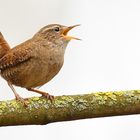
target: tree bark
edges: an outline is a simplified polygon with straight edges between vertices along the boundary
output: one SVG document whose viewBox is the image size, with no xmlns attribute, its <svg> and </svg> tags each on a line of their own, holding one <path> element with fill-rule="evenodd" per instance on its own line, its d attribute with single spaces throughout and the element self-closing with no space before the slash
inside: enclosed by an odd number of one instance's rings
<svg viewBox="0 0 140 140">
<path fill-rule="evenodd" d="M 100 117 L 114 116 L 123 115 L 139 114 L 140 112 L 140 90 L 131 90 L 131 91 L 109 92 L 101 92 L 82 95 L 75 95 L 61 96 L 55 97 L 54 101 L 52 103 L 48 100 L 42 97 L 36 97 L 30 98 L 26 101 L 29 105 L 27 107 L 23 106 L 23 104 L 15 100 L 7 101 L 1 101 L 0 104 L 0 126 L 26 125 L 32 125 L 39 124 L 41 125 L 50 123 L 55 122 L 66 121 L 82 119 Z"/>
</svg>

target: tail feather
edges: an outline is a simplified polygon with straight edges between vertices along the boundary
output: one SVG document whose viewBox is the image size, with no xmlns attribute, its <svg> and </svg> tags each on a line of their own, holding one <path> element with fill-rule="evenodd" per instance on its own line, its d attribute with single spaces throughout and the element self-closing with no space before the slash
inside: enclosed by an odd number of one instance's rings
<svg viewBox="0 0 140 140">
<path fill-rule="evenodd" d="M 2 58 L 10 49 L 10 47 L 6 40 L 4 38 L 1 32 L 0 33 L 0 58 Z"/>
</svg>

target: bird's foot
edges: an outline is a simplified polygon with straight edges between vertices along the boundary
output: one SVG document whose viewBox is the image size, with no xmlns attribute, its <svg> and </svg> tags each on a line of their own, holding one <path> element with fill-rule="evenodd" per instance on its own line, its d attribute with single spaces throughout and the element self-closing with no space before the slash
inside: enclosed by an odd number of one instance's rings
<svg viewBox="0 0 140 140">
<path fill-rule="evenodd" d="M 23 98 L 17 94 L 15 95 L 16 99 L 15 97 L 16 100 L 21 102 L 21 104 L 22 102 L 25 107 L 29 106 L 27 104 L 27 103 L 24 98 Z"/>
<path fill-rule="evenodd" d="M 45 93 L 45 91 L 42 95 L 42 97 L 46 97 L 48 99 L 52 102 L 54 100 L 54 96 L 49 94 L 50 93 Z"/>
<path fill-rule="evenodd" d="M 42 97 L 47 97 L 45 98 L 49 99 L 52 103 L 54 99 L 54 96 L 49 94 L 49 93 L 44 92 L 36 89 L 30 88 L 29 88 L 26 90 L 32 91 L 38 93 L 42 95 Z"/>
</svg>

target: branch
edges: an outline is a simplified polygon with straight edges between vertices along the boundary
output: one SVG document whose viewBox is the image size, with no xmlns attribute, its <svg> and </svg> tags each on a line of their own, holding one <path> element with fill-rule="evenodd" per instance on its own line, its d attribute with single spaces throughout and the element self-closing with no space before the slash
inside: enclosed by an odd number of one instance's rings
<svg viewBox="0 0 140 140">
<path fill-rule="evenodd" d="M 101 92 L 82 95 L 77 95 L 61 96 L 55 97 L 54 102 L 52 103 L 48 100 L 42 97 L 36 97 L 30 98 L 26 101 L 28 102 L 28 107 L 24 107 L 21 103 L 15 100 L 7 101 L 1 101 L 0 104 L 0 126 L 22 125 L 41 124 L 46 124 L 54 122 L 65 121 L 75 120 L 82 119 L 100 117 L 115 116 L 120 115 L 124 115 L 139 114 L 140 112 L 140 90 L 134 90 L 132 91 L 108 92 Z"/>
</svg>

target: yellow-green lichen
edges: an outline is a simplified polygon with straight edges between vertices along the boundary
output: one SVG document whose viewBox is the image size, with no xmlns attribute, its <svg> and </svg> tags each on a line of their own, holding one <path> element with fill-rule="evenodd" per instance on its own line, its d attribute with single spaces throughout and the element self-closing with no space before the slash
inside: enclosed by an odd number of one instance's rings
<svg viewBox="0 0 140 140">
<path fill-rule="evenodd" d="M 115 101 L 117 100 L 116 95 L 114 94 L 110 94 L 106 96 L 110 97 L 109 98 Z"/>
<path fill-rule="evenodd" d="M 56 108 L 60 108 L 68 106 L 67 102 L 64 101 L 66 100 L 60 100 L 56 99 L 54 105 Z"/>
<path fill-rule="evenodd" d="M 132 99 L 130 98 L 126 98 L 126 103 L 132 103 Z"/>
<path fill-rule="evenodd" d="M 1 102 L 0 105 L 0 115 L 4 113 L 7 107 L 6 102 Z"/>
<path fill-rule="evenodd" d="M 125 92 L 123 91 L 119 91 L 115 92 L 112 92 L 113 94 L 117 96 L 121 96 L 125 94 Z"/>
<path fill-rule="evenodd" d="M 140 96 L 134 96 L 133 99 L 134 103 L 137 103 L 135 104 L 140 103 Z"/>
<path fill-rule="evenodd" d="M 76 109 L 80 111 L 87 109 L 87 107 L 89 107 L 87 100 L 82 99 L 78 98 L 80 99 L 75 100 L 72 102 L 72 106 Z"/>
<path fill-rule="evenodd" d="M 41 98 L 37 97 L 33 97 L 32 99 L 33 101 L 37 101 Z"/>
<path fill-rule="evenodd" d="M 96 96 L 97 97 L 104 94 L 105 93 L 99 92 L 95 93 L 93 93 L 95 97 Z"/>
<path fill-rule="evenodd" d="M 108 104 L 107 105 L 111 107 L 113 107 L 114 104 L 115 106 L 115 102 L 114 101 L 110 101 L 106 103 Z"/>
<path fill-rule="evenodd" d="M 93 95 L 91 102 L 92 104 L 101 105 L 106 105 L 110 106 L 114 104 L 116 104 L 117 99 L 117 95 L 115 94 L 113 93 L 115 92 L 109 92 L 101 93 L 103 92 L 99 92 L 94 94 Z"/>
<path fill-rule="evenodd" d="M 75 100 L 71 97 L 66 96 L 62 96 L 61 99 L 64 100 L 69 103 L 70 102 L 74 101 Z"/>
<path fill-rule="evenodd" d="M 1 102 L 0 105 L 0 109 L 3 109 L 8 106 L 6 104 L 5 102 Z"/>
<path fill-rule="evenodd" d="M 105 101 L 104 98 L 104 96 L 100 95 L 96 95 L 98 94 L 94 95 L 91 101 L 92 104 L 97 104 L 101 105 L 105 104 L 106 99 Z M 105 96 L 105 98 L 106 98 L 106 97 Z"/>
<path fill-rule="evenodd" d="M 103 98 L 105 102 L 108 98 L 108 96 L 104 95 Z"/>
<path fill-rule="evenodd" d="M 15 107 L 19 105 L 16 104 L 18 104 L 16 100 L 13 100 L 13 102 L 12 100 L 10 104 L 12 104 L 10 105 Z"/>
</svg>

